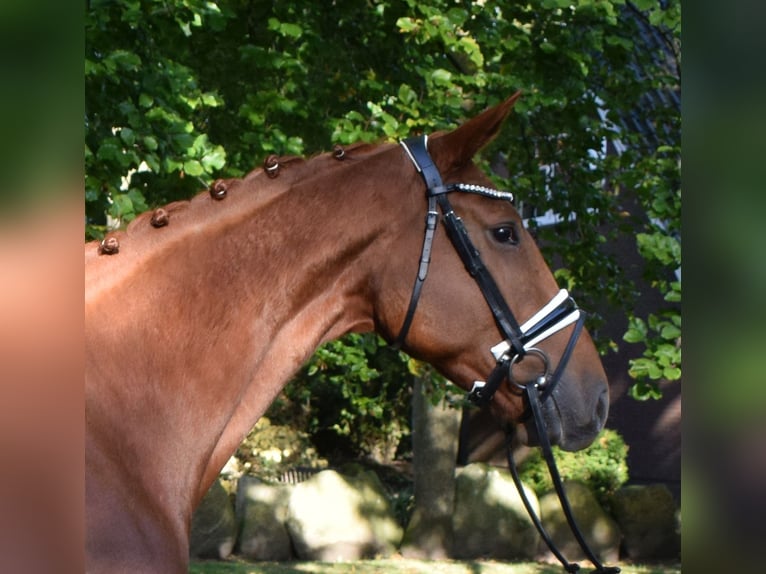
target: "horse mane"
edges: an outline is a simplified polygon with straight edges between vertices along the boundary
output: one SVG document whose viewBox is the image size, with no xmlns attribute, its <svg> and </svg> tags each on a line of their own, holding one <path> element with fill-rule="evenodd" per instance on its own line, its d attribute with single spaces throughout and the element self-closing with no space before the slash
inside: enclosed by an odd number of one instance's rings
<svg viewBox="0 0 766 574">
<path fill-rule="evenodd" d="M 365 159 L 388 147 L 379 142 L 370 143 L 358 142 L 344 147 L 336 146 L 335 151 L 316 154 L 308 158 L 294 155 L 276 156 L 269 156 L 269 160 L 276 162 L 280 169 L 287 168 L 284 173 L 272 179 L 265 176 L 266 169 L 263 165 L 254 169 L 241 178 L 218 179 L 211 185 L 222 184 L 227 190 L 227 194 L 235 195 L 243 190 L 238 188 L 246 188 L 251 193 L 255 180 L 259 180 L 257 192 L 265 196 L 288 191 L 296 181 L 308 181 L 305 176 L 314 177 L 326 173 L 327 169 L 317 169 L 316 162 L 332 158 L 336 160 L 328 164 L 329 168 L 342 165 L 348 161 L 357 161 Z M 134 237 L 152 228 L 151 221 L 157 211 L 163 209 L 169 217 L 192 210 L 202 203 L 209 208 L 207 199 L 210 193 L 210 188 L 200 191 L 189 199 L 172 202 L 163 206 L 150 209 L 138 215 L 122 229 L 111 232 L 107 235 Z M 338 149 L 343 151 L 342 159 L 337 157 Z M 290 183 L 285 186 L 285 180 Z"/>
</svg>

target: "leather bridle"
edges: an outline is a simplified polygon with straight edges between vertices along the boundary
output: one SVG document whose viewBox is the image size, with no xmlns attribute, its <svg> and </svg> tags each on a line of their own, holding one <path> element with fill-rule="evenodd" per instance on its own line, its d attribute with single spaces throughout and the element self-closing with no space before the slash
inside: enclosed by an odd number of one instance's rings
<svg viewBox="0 0 766 574">
<path fill-rule="evenodd" d="M 400 348 L 405 341 L 417 308 L 423 285 L 426 279 L 430 263 L 432 246 L 440 210 L 448 236 L 470 275 L 474 278 L 492 313 L 503 340 L 489 350 L 497 363 L 486 382 L 477 380 L 468 396 L 472 403 L 482 406 L 489 403 L 502 382 L 507 379 L 522 390 L 527 384 L 515 381 L 512 372 L 513 367 L 527 355 L 536 355 L 545 367 L 543 374 L 535 380 L 535 385 L 543 390 L 544 396 L 549 395 L 558 380 L 580 334 L 584 316 L 566 290 L 562 290 L 547 304 L 522 325 L 518 322 L 473 243 L 461 219 L 455 212 L 447 196 L 453 192 L 473 193 L 496 199 L 513 201 L 513 194 L 477 185 L 458 183 L 445 185 L 427 150 L 427 135 L 403 140 L 401 145 L 426 183 L 428 206 L 424 239 L 419 268 L 403 324 L 392 346 Z M 555 373 L 549 373 L 549 361 L 546 353 L 534 345 L 573 323 L 575 328 Z"/>
<path fill-rule="evenodd" d="M 494 199 L 512 201 L 513 194 L 478 185 L 459 183 L 445 184 L 427 149 L 428 137 L 425 135 L 406 139 L 400 143 L 426 184 L 426 195 L 428 206 L 425 231 L 418 272 L 402 326 L 392 345 L 398 349 L 404 344 L 413 320 L 430 265 L 432 246 L 440 214 L 450 240 L 470 275 L 474 278 L 493 315 L 503 340 L 490 349 L 495 361 L 495 366 L 485 381 L 476 381 L 467 398 L 478 407 L 488 404 L 502 383 L 506 380 L 527 395 L 527 409 L 522 418 L 527 418 L 531 415 L 535 422 L 541 447 L 567 519 L 580 545 L 599 573 L 617 573 L 620 568 L 603 566 L 588 547 L 575 523 L 556 468 L 543 418 L 541 403 L 551 394 L 572 354 L 575 345 L 582 331 L 585 316 L 564 288 L 548 303 L 523 324 L 519 324 L 473 243 L 461 219 L 454 211 L 447 195 L 454 192 L 474 193 Z M 529 514 L 542 537 L 569 573 L 579 570 L 579 565 L 568 562 L 553 544 L 533 510 L 522 487 L 512 456 L 510 429 L 508 439 L 508 461 L 515 483 Z M 574 328 L 566 347 L 554 372 L 550 374 L 550 361 L 547 354 L 534 345 L 572 324 Z M 527 356 L 536 356 L 543 366 L 543 374 L 528 382 L 517 381 L 513 375 L 513 368 Z"/>
</svg>

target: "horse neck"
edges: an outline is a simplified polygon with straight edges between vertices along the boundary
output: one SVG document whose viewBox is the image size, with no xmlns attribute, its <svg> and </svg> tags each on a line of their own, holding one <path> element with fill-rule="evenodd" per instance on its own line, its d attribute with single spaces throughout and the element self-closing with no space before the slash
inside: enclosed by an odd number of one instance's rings
<svg viewBox="0 0 766 574">
<path fill-rule="evenodd" d="M 348 169 L 332 178 L 312 178 L 264 201 L 246 199 L 217 219 L 186 222 L 180 231 L 150 246 L 135 238 L 140 257 L 130 258 L 131 234 L 122 239 L 119 253 L 108 258 L 117 280 L 102 280 L 95 274 L 86 302 L 89 431 L 107 433 L 111 440 L 123 443 L 123 452 L 133 452 L 148 483 L 158 484 L 170 477 L 178 497 L 191 490 L 199 499 L 238 444 L 288 380 L 319 344 L 352 331 L 373 330 L 372 307 L 369 290 L 377 259 L 387 252 L 386 243 L 399 232 L 390 212 L 398 206 L 396 197 L 381 201 L 382 193 L 365 191 L 362 175 Z M 124 270 L 114 271 L 124 253 Z M 97 323 L 98 316 L 110 317 L 107 324 Z M 220 206 L 212 202 L 204 207 L 213 211 Z M 236 184 L 228 201 L 235 202 Z M 259 192 L 242 188 L 243 195 Z M 109 357 L 109 362 L 99 361 L 99 356 Z M 147 228 L 145 233 L 163 232 Z"/>
</svg>

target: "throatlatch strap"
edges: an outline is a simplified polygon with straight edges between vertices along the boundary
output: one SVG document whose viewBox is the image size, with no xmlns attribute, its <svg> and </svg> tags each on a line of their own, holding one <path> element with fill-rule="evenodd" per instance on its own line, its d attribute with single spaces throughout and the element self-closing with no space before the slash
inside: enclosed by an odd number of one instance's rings
<svg viewBox="0 0 766 574">
<path fill-rule="evenodd" d="M 405 318 L 397 336 L 391 345 L 395 349 L 400 349 L 403 345 L 415 314 L 421 291 L 426 279 L 430 263 L 433 240 L 438 221 L 438 214 L 436 210 L 436 203 L 434 197 L 428 197 L 428 210 L 426 218 L 426 227 L 419 265 L 418 273 L 416 277 Z"/>
<path fill-rule="evenodd" d="M 440 173 L 427 150 L 427 136 L 409 138 L 409 139 L 399 142 L 426 183 L 428 207 L 426 218 L 426 227 L 418 270 L 405 317 L 398 334 L 391 346 L 395 349 L 400 349 L 405 341 L 416 311 L 422 288 L 427 276 L 430 263 L 433 240 L 438 221 L 438 217 L 435 195 L 447 191 L 443 184 Z"/>
</svg>

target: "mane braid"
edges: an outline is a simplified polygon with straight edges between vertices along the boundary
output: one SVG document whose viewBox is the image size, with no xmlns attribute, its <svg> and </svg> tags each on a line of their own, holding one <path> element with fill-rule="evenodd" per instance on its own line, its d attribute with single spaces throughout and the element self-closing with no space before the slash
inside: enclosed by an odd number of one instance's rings
<svg viewBox="0 0 766 574">
<path fill-rule="evenodd" d="M 137 215 L 135 219 L 128 223 L 124 231 L 128 236 L 132 236 L 138 231 L 150 226 L 150 221 L 155 211 L 160 208 L 155 208 L 143 212 Z M 191 206 L 191 199 L 186 200 L 180 200 L 172 202 L 161 207 L 170 216 L 186 210 Z M 207 192 L 201 192 L 196 195 L 200 195 Z"/>
<path fill-rule="evenodd" d="M 325 169 L 316 169 L 316 162 L 325 160 L 329 158 L 333 159 L 332 164 L 327 164 L 330 170 L 347 162 L 364 159 L 388 148 L 385 142 L 368 143 L 364 142 L 358 142 L 342 148 L 345 153 L 344 162 L 340 162 L 333 158 L 333 152 L 322 152 L 307 158 L 295 155 L 278 156 L 277 160 L 279 167 L 290 167 L 289 171 L 283 172 L 276 179 L 259 178 L 266 175 L 266 169 L 262 166 L 257 167 L 240 178 L 227 178 L 216 181 L 222 181 L 228 191 L 236 193 L 244 190 L 237 189 L 244 186 L 250 188 L 254 185 L 265 188 L 282 183 L 285 177 L 289 176 L 292 183 L 302 180 L 306 176 L 325 174 Z M 154 213 L 159 209 L 166 211 L 171 220 L 169 225 L 173 225 L 172 219 L 174 215 L 187 212 L 206 199 L 211 191 L 207 189 L 198 192 L 188 199 L 175 201 L 165 205 L 151 208 L 138 215 L 122 229 L 109 232 L 109 235 L 124 233 L 127 237 L 134 237 L 139 233 L 143 233 L 148 229 L 153 229 L 150 222 Z M 313 168 L 308 173 L 304 172 L 304 168 Z M 257 185 L 253 180 L 257 178 L 260 180 Z M 221 201 L 230 201 L 229 196 Z M 206 201 L 205 208 L 210 208 Z"/>
</svg>

